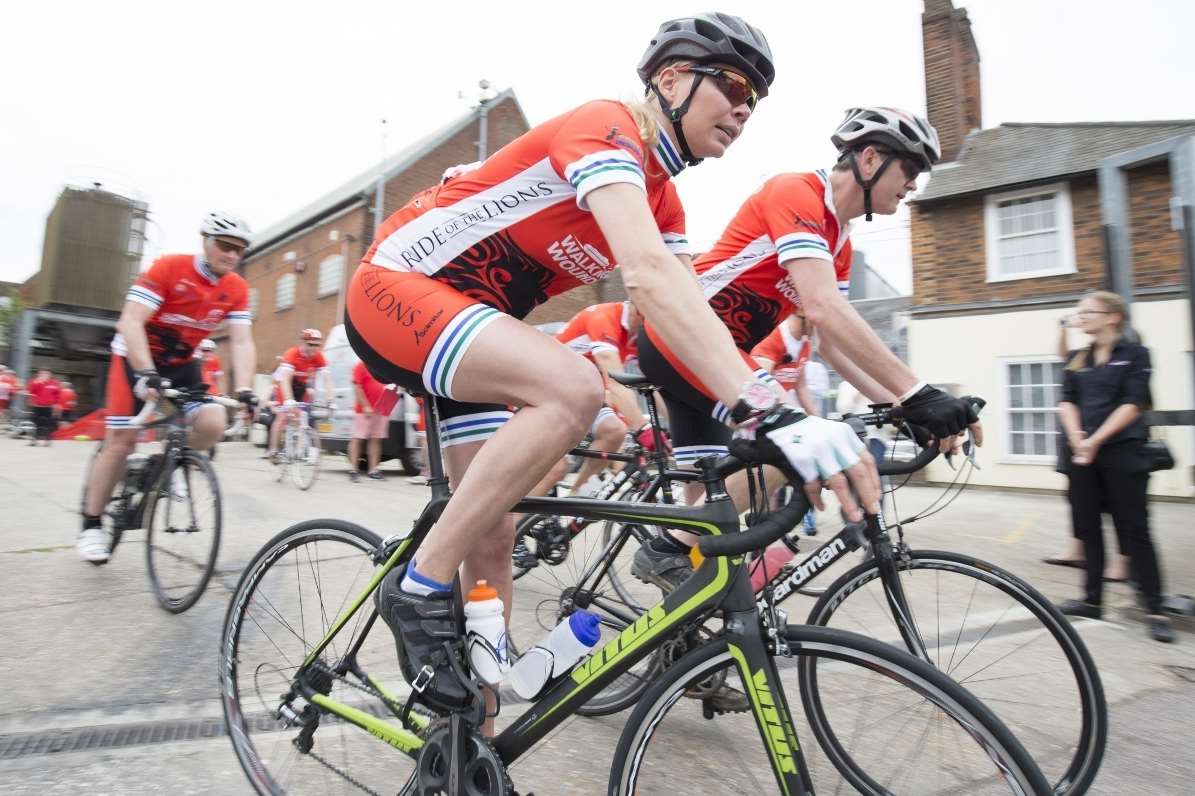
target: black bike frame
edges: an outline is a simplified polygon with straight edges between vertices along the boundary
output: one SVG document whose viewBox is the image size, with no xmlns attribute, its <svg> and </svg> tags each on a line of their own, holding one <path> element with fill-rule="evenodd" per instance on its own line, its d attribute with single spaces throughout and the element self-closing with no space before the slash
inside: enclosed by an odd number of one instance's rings
<svg viewBox="0 0 1195 796">
<path fill-rule="evenodd" d="M 546 691 L 493 742 L 503 762 L 509 766 L 583 704 L 682 629 L 720 610 L 726 616 L 726 635 L 753 706 L 760 737 L 769 754 L 774 774 L 784 794 L 808 793 L 803 759 L 775 664 L 761 631 L 761 622 L 742 556 L 707 558 L 686 581 L 567 673 L 548 685 Z M 365 603 L 387 573 L 413 556 L 450 497 L 439 444 L 438 408 L 433 397 L 425 401 L 432 498 L 407 537 L 389 540 L 377 554 L 386 558 L 363 591 L 341 615 L 295 674 L 298 689 L 308 701 L 358 726 L 414 758 L 424 743 L 413 731 L 380 720 L 366 712 L 337 702 L 307 684 L 306 670 L 317 662 L 331 641 Z M 739 531 L 739 515 L 725 492 L 723 478 L 746 464 L 720 469 L 714 462 L 704 459 L 701 478 L 711 499 L 698 507 L 560 498 L 525 498 L 510 509 L 514 512 L 569 516 L 672 527 L 700 534 L 724 535 Z M 339 663 L 349 668 L 377 614 L 374 607 L 366 626 Z"/>
</svg>

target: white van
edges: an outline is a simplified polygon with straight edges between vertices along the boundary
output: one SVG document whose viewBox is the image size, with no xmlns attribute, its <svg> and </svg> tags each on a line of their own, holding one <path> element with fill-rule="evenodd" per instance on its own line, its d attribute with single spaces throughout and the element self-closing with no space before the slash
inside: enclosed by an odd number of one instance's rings
<svg viewBox="0 0 1195 796">
<path fill-rule="evenodd" d="M 323 449 L 346 453 L 351 434 L 355 393 L 352 383 L 352 372 L 359 359 L 349 344 L 343 324 L 332 328 L 327 334 L 324 347 L 324 355 L 328 364 L 337 408 L 332 418 L 319 420 L 318 427 Z M 404 393 L 392 412 L 390 418 L 390 435 L 383 443 L 382 460 L 398 459 L 405 474 L 412 475 L 419 473 L 419 443 L 415 433 L 419 410 L 414 398 Z"/>
</svg>

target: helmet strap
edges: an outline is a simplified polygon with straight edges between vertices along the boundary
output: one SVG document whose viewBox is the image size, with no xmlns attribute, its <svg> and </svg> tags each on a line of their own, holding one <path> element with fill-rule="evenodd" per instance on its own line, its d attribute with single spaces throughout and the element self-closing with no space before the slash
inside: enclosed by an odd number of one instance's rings
<svg viewBox="0 0 1195 796">
<path fill-rule="evenodd" d="M 863 180 L 856 159 L 856 150 L 851 149 L 846 156 L 857 184 L 863 189 L 865 221 L 872 222 L 873 214 L 871 199 L 871 190 L 886 170 L 897 157 L 894 153 L 884 159 L 879 167 L 869 180 Z"/>
<path fill-rule="evenodd" d="M 649 82 L 650 89 L 656 96 L 662 109 L 669 119 L 672 125 L 682 157 L 688 166 L 696 166 L 702 161 L 693 155 L 687 143 L 682 126 L 682 119 L 687 112 L 698 88 L 705 75 L 700 73 L 694 73 L 694 79 L 689 93 L 685 100 L 676 108 L 672 108 L 669 103 L 654 83 Z"/>
</svg>

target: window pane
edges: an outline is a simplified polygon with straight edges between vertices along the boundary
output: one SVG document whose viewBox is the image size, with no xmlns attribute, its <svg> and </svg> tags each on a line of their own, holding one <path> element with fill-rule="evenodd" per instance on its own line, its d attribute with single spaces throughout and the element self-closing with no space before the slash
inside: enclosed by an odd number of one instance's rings
<svg viewBox="0 0 1195 796">
<path fill-rule="evenodd" d="M 339 256 L 333 256 L 324 260 L 320 266 L 318 286 L 318 296 L 323 297 L 336 294 L 340 290 L 343 274 L 343 259 Z"/>
<path fill-rule="evenodd" d="M 1047 406 L 1045 395 L 1045 389 L 1039 386 L 1031 388 L 1032 402 L 1031 406 L 1038 408 Z"/>
<path fill-rule="evenodd" d="M 1010 406 L 1013 408 L 1023 408 L 1025 404 L 1023 397 L 1025 388 L 1015 387 L 1010 389 Z"/>
<path fill-rule="evenodd" d="M 1047 454 L 1051 456 L 1057 456 L 1057 446 L 1058 434 L 1056 433 L 1046 434 L 1047 448 Z"/>
<path fill-rule="evenodd" d="M 1043 363 L 1034 363 L 1030 365 L 1030 384 L 1040 385 L 1045 383 L 1044 370 L 1045 367 Z"/>
<path fill-rule="evenodd" d="M 1009 384 L 1012 385 L 1018 385 L 1022 384 L 1022 366 L 1018 364 L 1008 364 Z"/>
<path fill-rule="evenodd" d="M 1033 453 L 1036 455 L 1045 455 L 1048 453 L 1045 435 L 1041 434 L 1032 434 L 1033 446 Z"/>
<path fill-rule="evenodd" d="M 1014 432 L 1025 431 L 1025 416 L 1021 413 L 1015 413 L 1011 415 L 1011 427 Z"/>
<path fill-rule="evenodd" d="M 286 274 L 279 278 L 276 287 L 276 297 L 275 306 L 277 310 L 282 310 L 287 309 L 293 306 L 294 302 L 296 282 L 297 277 L 293 274 Z"/>
<path fill-rule="evenodd" d="M 1047 429 L 1047 416 L 1043 413 L 1034 413 L 1032 416 L 1032 426 L 1034 431 L 1043 432 Z"/>
<path fill-rule="evenodd" d="M 1018 455 L 1025 455 L 1025 443 L 1024 434 L 1015 433 L 1011 435 L 1012 437 L 1012 453 Z"/>
</svg>

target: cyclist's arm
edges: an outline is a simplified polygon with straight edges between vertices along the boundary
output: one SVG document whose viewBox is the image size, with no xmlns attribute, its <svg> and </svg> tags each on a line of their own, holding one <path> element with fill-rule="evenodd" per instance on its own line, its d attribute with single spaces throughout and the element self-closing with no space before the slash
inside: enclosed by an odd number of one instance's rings
<svg viewBox="0 0 1195 796">
<path fill-rule="evenodd" d="M 740 356 L 729 333 L 710 308 L 692 274 L 666 246 L 641 188 L 625 183 L 614 183 L 594 189 L 587 195 L 587 203 L 621 269 L 628 294 L 665 343 L 693 372 L 698 379 L 725 405 L 734 407 L 744 384 L 755 378 Z"/>
<path fill-rule="evenodd" d="M 820 416 L 817 405 L 811 391 L 808 387 L 804 368 L 801 368 L 798 374 L 795 390 L 799 404 L 806 413 L 812 416 Z"/>
<path fill-rule="evenodd" d="M 145 327 L 147 322 L 156 312 L 155 308 L 136 301 L 126 301 L 115 330 L 123 337 L 127 351 L 126 357 L 134 371 L 155 369 Z"/>
<path fill-rule="evenodd" d="M 252 389 L 252 381 L 256 366 L 256 352 L 252 334 L 252 327 L 248 324 L 230 324 L 228 327 L 230 343 L 230 358 L 236 381 L 236 387 L 237 391 Z"/>
<path fill-rule="evenodd" d="M 640 409 L 636 396 L 630 389 L 615 381 L 609 380 L 607 386 L 608 395 L 615 409 L 622 414 L 631 429 L 637 430 L 642 428 L 647 421 Z M 611 350 L 598 350 L 592 352 L 595 360 L 605 375 L 612 371 L 618 372 L 622 366 L 619 356 Z"/>
<path fill-rule="evenodd" d="M 854 385 L 871 403 L 898 403 L 897 397 L 878 383 L 846 357 L 825 337 L 821 337 L 819 341 L 818 352 L 825 361 L 847 381 Z"/>
<path fill-rule="evenodd" d="M 817 328 L 819 337 L 840 354 L 839 361 L 849 361 L 860 372 L 870 377 L 869 381 L 880 386 L 892 396 L 903 396 L 918 383 L 917 377 L 900 359 L 893 354 L 839 291 L 833 265 L 822 259 L 804 258 L 785 263 L 790 282 L 800 296 L 808 321 Z M 847 378 L 874 401 L 879 397 L 853 378 Z M 834 362 L 836 370 L 840 362 Z"/>
<path fill-rule="evenodd" d="M 330 373 L 330 369 L 325 366 L 319 369 L 317 374 L 317 378 L 321 386 L 317 387 L 318 392 L 322 395 L 325 403 L 331 404 L 335 397 L 335 392 Z"/>
</svg>

